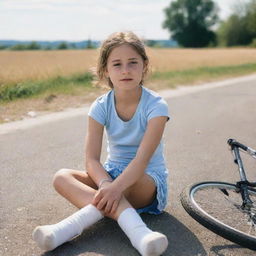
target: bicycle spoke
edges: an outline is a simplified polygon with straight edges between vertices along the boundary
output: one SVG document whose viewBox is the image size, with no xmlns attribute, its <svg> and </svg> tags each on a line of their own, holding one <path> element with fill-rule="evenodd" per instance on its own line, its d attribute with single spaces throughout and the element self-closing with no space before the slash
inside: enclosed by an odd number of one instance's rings
<svg viewBox="0 0 256 256">
<path fill-rule="evenodd" d="M 253 207 L 249 209 L 242 208 L 242 201 L 240 193 L 236 192 L 235 188 L 229 188 L 207 187 L 199 190 L 194 194 L 194 199 L 200 208 L 209 215 L 210 215 L 218 221 L 239 231 L 256 237 L 256 231 L 255 220 L 256 218 Z M 256 200 L 256 193 L 250 193 L 250 197 L 254 203 Z"/>
</svg>

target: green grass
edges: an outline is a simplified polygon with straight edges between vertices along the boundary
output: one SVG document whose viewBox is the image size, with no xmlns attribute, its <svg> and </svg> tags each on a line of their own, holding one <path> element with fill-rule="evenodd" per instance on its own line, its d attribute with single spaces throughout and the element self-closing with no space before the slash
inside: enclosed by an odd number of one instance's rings
<svg viewBox="0 0 256 256">
<path fill-rule="evenodd" d="M 97 90 L 93 86 L 93 75 L 90 73 L 85 73 L 81 74 L 78 74 L 66 77 L 59 76 L 54 78 L 40 81 L 28 81 L 15 84 L 4 85 L 0 85 L 0 101 L 9 102 L 21 98 L 39 97 L 45 95 L 45 93 L 56 94 L 65 94 L 76 95 L 91 90 Z M 251 63 L 247 64 L 230 66 L 223 66 L 203 67 L 192 69 L 178 71 L 160 72 L 156 72 L 151 75 L 148 80 L 154 84 L 158 84 L 158 82 L 163 82 L 160 84 L 164 84 L 164 88 L 172 88 L 178 85 L 183 85 L 215 80 L 218 79 L 231 77 L 253 73 L 256 71 L 256 63 Z"/>
<path fill-rule="evenodd" d="M 84 73 L 82 74 L 78 74 L 67 77 L 63 77 L 59 76 L 54 78 L 49 79 L 40 81 L 28 81 L 15 84 L 4 85 L 0 87 L 0 101 L 12 101 L 19 98 L 26 98 L 35 96 L 39 96 L 46 92 L 53 93 L 72 94 L 81 87 L 85 89 L 92 87 L 92 82 L 93 78 L 92 74 L 88 73 Z"/>
<path fill-rule="evenodd" d="M 256 63 L 249 63 L 247 64 L 238 65 L 230 66 L 223 66 L 203 67 L 192 69 L 178 71 L 160 72 L 156 72 L 152 74 L 151 79 L 153 81 L 165 81 L 166 86 L 173 88 L 177 85 L 184 85 L 199 82 L 219 79 L 222 78 L 233 77 L 241 75 L 244 75 L 256 72 Z"/>
</svg>

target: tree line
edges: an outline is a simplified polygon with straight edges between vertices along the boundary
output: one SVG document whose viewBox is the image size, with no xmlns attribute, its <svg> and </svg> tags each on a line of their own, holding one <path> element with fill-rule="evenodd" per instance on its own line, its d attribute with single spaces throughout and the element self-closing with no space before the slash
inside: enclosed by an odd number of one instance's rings
<svg viewBox="0 0 256 256">
<path fill-rule="evenodd" d="M 39 43 L 35 41 L 34 41 L 27 43 L 18 43 L 10 46 L 6 45 L 1 45 L 0 43 L 0 50 L 5 50 L 5 49 L 18 51 L 27 50 L 57 50 L 76 49 L 95 49 L 96 47 L 92 41 L 91 40 L 87 40 L 87 42 L 85 46 L 84 47 L 80 47 L 75 44 L 76 43 L 61 42 L 56 45 L 57 44 L 52 44 L 50 43 L 44 46 L 43 46 Z"/>
<path fill-rule="evenodd" d="M 167 29 L 170 33 L 172 38 L 177 41 L 180 46 L 185 47 L 192 47 L 223 46 L 251 46 L 256 47 L 256 0 L 250 0 L 245 3 L 238 2 L 234 7 L 236 9 L 226 20 L 222 21 L 219 18 L 219 9 L 216 3 L 212 0 L 177 0 L 170 3 L 169 7 L 164 10 L 165 15 L 165 19 L 163 23 L 163 28 Z"/>
</svg>

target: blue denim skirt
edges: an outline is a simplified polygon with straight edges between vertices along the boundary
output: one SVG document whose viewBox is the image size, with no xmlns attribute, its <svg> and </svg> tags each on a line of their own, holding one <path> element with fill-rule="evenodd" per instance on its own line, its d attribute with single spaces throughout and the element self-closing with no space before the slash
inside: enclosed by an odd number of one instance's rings
<svg viewBox="0 0 256 256">
<path fill-rule="evenodd" d="M 146 171 L 145 171 L 148 175 L 152 177 L 156 185 L 157 193 L 156 192 L 156 197 L 153 202 L 149 205 L 143 208 L 137 209 L 136 210 L 139 214 L 142 213 L 147 213 L 156 215 L 161 214 L 165 207 L 166 207 L 168 199 L 168 171 L 165 167 L 162 167 L 158 168 L 154 168 L 146 169 Z M 111 177 L 113 179 L 117 178 L 123 171 L 127 166 L 127 164 L 124 164 L 119 162 L 115 162 L 108 160 L 104 165 L 105 170 L 106 170 Z"/>
</svg>

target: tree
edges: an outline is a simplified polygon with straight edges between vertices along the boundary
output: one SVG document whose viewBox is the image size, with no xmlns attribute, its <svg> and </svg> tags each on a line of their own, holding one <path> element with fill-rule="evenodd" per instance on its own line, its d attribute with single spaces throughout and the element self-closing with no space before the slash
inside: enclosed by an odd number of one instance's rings
<svg viewBox="0 0 256 256">
<path fill-rule="evenodd" d="M 252 36 L 256 38 L 256 0 L 251 0 L 251 1 L 248 5 L 248 13 L 247 15 L 248 19 L 247 23 L 247 27 L 249 31 L 252 35 Z"/>
<path fill-rule="evenodd" d="M 57 48 L 59 50 L 64 50 L 68 49 L 68 46 L 66 42 L 63 42 L 59 44 Z"/>
<path fill-rule="evenodd" d="M 41 49 L 41 46 L 36 42 L 35 41 L 31 42 L 31 43 L 27 45 L 27 49 L 30 50 L 37 50 Z"/>
<path fill-rule="evenodd" d="M 254 39 L 256 39 L 256 0 L 251 0 L 250 2 L 241 4 L 243 3 L 236 4 L 234 10 L 235 10 L 233 14 L 229 16 L 227 20 L 223 21 L 220 25 L 217 32 L 219 44 L 227 46 L 246 45 L 252 44 Z"/>
<path fill-rule="evenodd" d="M 218 40 L 220 45 L 228 46 L 247 45 L 252 41 L 252 38 L 249 31 L 248 32 L 246 17 L 240 17 L 236 14 L 232 14 L 227 20 L 221 23 L 218 29 Z"/>
<path fill-rule="evenodd" d="M 215 32 L 212 31 L 211 28 L 218 20 L 218 13 L 217 15 L 218 8 L 212 0 L 176 0 L 175 2 L 171 2 L 169 7 L 164 10 L 166 17 L 162 27 L 169 30 L 173 39 L 177 41 L 179 45 L 186 47 L 204 47 L 216 43 L 216 37 Z"/>
<path fill-rule="evenodd" d="M 91 39 L 90 38 L 87 40 L 87 44 L 86 49 L 94 49 L 95 48 Z"/>
</svg>

